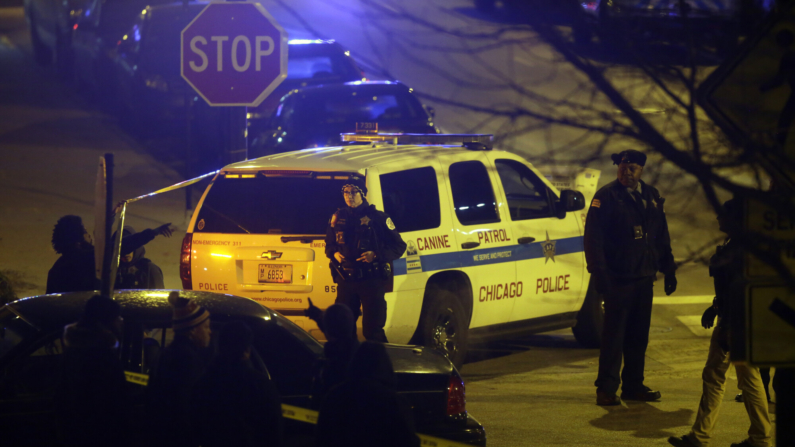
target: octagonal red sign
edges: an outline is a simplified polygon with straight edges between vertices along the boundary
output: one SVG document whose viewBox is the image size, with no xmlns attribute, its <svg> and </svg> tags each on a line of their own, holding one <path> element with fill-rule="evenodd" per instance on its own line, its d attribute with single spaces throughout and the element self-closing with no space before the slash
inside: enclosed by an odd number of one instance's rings
<svg viewBox="0 0 795 447">
<path fill-rule="evenodd" d="M 181 32 L 181 75 L 211 106 L 257 106 L 287 77 L 287 33 L 259 3 L 245 2 L 212 2 Z"/>
</svg>

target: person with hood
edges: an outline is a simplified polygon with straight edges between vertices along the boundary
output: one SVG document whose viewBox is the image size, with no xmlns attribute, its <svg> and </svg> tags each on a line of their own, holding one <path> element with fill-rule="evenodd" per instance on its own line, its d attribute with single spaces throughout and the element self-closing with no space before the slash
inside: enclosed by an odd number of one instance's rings
<svg viewBox="0 0 795 447">
<path fill-rule="evenodd" d="M 332 387 L 344 381 L 351 361 L 360 344 L 356 332 L 355 318 L 349 307 L 343 304 L 335 304 L 327 308 L 325 312 L 314 306 L 309 298 L 309 308 L 305 311 L 306 315 L 316 323 L 326 337 L 327 341 L 324 345 L 324 355 L 314 376 L 312 396 L 313 407 L 318 408 L 326 394 Z"/>
<path fill-rule="evenodd" d="M 83 313 L 79 321 L 66 327 L 63 336 L 64 353 L 62 376 L 55 397 L 55 407 L 61 435 L 66 446 L 114 446 L 125 445 L 125 436 L 130 406 L 123 366 L 119 358 L 118 349 L 122 331 L 121 309 L 118 303 L 106 297 L 95 295 L 86 302 Z"/>
<path fill-rule="evenodd" d="M 267 373 L 255 370 L 251 363 L 253 331 L 242 321 L 234 321 L 226 324 L 221 330 L 218 339 L 218 354 L 193 390 L 191 405 L 193 412 L 192 422 L 200 444 L 204 447 L 226 446 L 247 447 L 261 446 L 278 447 L 283 445 L 283 435 L 281 401 L 277 388 Z"/>
<path fill-rule="evenodd" d="M 162 271 L 159 267 L 150 260 L 145 257 L 145 246 L 140 246 L 133 251 L 121 256 L 116 278 L 115 289 L 165 289 Z M 122 237 L 126 238 L 136 234 L 134 229 L 129 226 L 125 226 L 122 233 Z"/>
<path fill-rule="evenodd" d="M 204 372 L 206 367 L 208 354 L 207 349 L 211 342 L 210 314 L 206 309 L 192 300 L 178 296 L 180 292 L 172 292 L 167 300 L 173 307 L 172 328 L 174 332 L 173 341 L 162 352 L 150 378 L 147 388 L 147 413 L 151 418 L 151 441 L 153 445 L 173 447 L 194 447 L 198 445 L 190 420 L 191 409 L 190 402 L 192 390 Z"/>
<path fill-rule="evenodd" d="M 387 312 L 385 293 L 392 280 L 392 262 L 402 256 L 406 249 L 406 245 L 389 216 L 368 203 L 365 198 L 367 191 L 364 179 L 352 175 L 349 183 L 344 185 L 342 189 L 343 197 L 347 206 L 340 209 L 331 217 L 325 239 L 325 253 L 330 260 L 333 280 L 338 283 L 336 303 L 347 305 L 358 319 L 360 306 L 362 309 L 362 329 L 365 339 L 387 343 L 387 338 L 384 329 Z"/>
<path fill-rule="evenodd" d="M 96 274 L 94 248 L 91 237 L 83 225 L 82 220 L 79 216 L 67 215 L 60 218 L 54 228 L 52 236 L 52 245 L 57 254 L 61 255 L 56 261 L 48 273 L 46 289 L 46 294 L 79 291 L 99 290 L 100 282 Z M 149 229 L 122 239 L 121 253 L 130 253 L 154 239 L 158 235 L 171 236 L 172 232 L 169 223 L 153 229 Z"/>
<path fill-rule="evenodd" d="M 743 225 L 742 204 L 735 198 L 724 203 L 722 212 L 718 215 L 719 229 L 727 235 L 723 244 L 717 247 L 715 255 L 710 259 L 709 272 L 714 279 L 715 297 L 712 305 L 703 312 L 701 323 L 705 329 L 713 328 L 717 316 L 717 324 L 713 331 L 709 346 L 707 360 L 702 373 L 702 393 L 695 421 L 689 433 L 679 437 L 670 437 L 667 442 L 676 447 L 698 447 L 710 445 L 725 392 L 728 372 L 731 366 L 730 349 L 730 332 L 732 317 L 732 301 L 738 298 L 736 291 L 738 286 L 737 281 L 743 274 L 743 254 L 741 244 L 734 236 L 740 234 Z M 768 447 L 772 446 L 771 431 L 771 421 L 765 389 L 759 368 L 744 362 L 734 363 L 738 387 L 743 393 L 743 400 L 750 422 L 746 440 L 738 443 L 732 443 L 730 447 Z M 742 291 L 738 299 L 745 299 Z"/>
<path fill-rule="evenodd" d="M 396 392 L 396 378 L 384 344 L 366 341 L 356 350 L 348 370 L 347 379 L 330 390 L 322 404 L 317 423 L 316 436 L 318 447 L 420 447 L 420 439 L 416 434 L 409 402 Z"/>
</svg>

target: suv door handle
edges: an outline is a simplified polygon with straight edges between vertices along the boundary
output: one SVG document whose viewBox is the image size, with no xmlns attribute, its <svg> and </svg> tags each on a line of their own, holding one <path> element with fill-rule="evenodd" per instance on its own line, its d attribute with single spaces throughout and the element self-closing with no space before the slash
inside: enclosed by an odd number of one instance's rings
<svg viewBox="0 0 795 447">
<path fill-rule="evenodd" d="M 461 245 L 463 249 L 470 249 L 478 247 L 481 244 L 478 242 L 465 242 Z"/>
<path fill-rule="evenodd" d="M 521 244 L 526 244 L 531 243 L 535 241 L 535 238 L 533 237 L 521 237 L 519 238 L 518 239 L 518 243 Z"/>
</svg>

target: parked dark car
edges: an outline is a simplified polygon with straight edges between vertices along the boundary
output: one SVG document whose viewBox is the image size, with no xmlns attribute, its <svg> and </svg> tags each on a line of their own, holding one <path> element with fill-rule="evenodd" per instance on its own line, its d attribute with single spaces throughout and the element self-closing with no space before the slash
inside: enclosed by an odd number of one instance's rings
<svg viewBox="0 0 795 447">
<path fill-rule="evenodd" d="M 361 81 L 365 80 L 365 73 L 359 67 L 349 51 L 333 40 L 293 39 L 288 42 L 288 76 L 259 106 L 249 109 L 250 118 L 254 120 L 267 119 L 278 106 L 280 98 L 294 89 L 317 85 Z"/>
<path fill-rule="evenodd" d="M 428 133 L 439 133 L 434 124 L 434 112 L 432 108 L 423 106 L 408 86 L 396 81 L 357 81 L 341 84 L 332 84 L 296 89 L 284 96 L 269 120 L 259 129 L 252 123 L 249 133 L 249 152 L 250 158 L 308 148 L 340 145 L 340 133 L 356 132 L 356 123 L 377 122 L 379 132 Z"/>
<path fill-rule="evenodd" d="M 192 2 L 187 4 L 177 3 L 148 7 L 124 31 L 109 54 L 112 61 L 112 89 L 117 99 L 118 111 L 123 121 L 134 123 L 134 129 L 144 133 L 183 131 L 187 113 L 185 109 L 186 89 L 192 89 L 180 76 L 180 46 L 182 30 L 206 7 L 207 3 Z M 208 126 L 215 127 L 212 122 L 217 120 L 217 109 L 214 114 L 208 105 L 195 93 L 188 96 L 193 101 L 194 109 L 192 113 L 199 121 L 194 127 L 194 131 L 200 132 Z M 196 135 L 197 142 L 209 140 L 209 135 Z"/>
<path fill-rule="evenodd" d="M 111 82 L 112 52 L 135 21 L 148 6 L 169 3 L 174 0 L 88 0 L 88 3 L 77 19 L 71 38 L 71 50 L 73 57 L 74 78 L 78 85 L 82 86 L 102 100 L 112 99 L 114 94 Z"/>
<path fill-rule="evenodd" d="M 54 61 L 59 74 L 63 76 L 70 76 L 72 71 L 71 38 L 72 28 L 78 16 L 83 13 L 85 6 L 92 0 L 24 0 L 24 10 L 30 31 L 32 47 L 35 61 L 41 65 L 49 65 Z"/>
<path fill-rule="evenodd" d="M 53 397 L 60 370 L 64 326 L 77 320 L 86 302 L 95 292 L 76 292 L 25 298 L 0 307 L 0 428 L 4 445 L 56 445 L 56 423 L 52 408 Z M 223 324 L 240 319 L 252 328 L 254 335 L 252 362 L 258 370 L 269 373 L 277 385 L 283 403 L 308 408 L 314 368 L 323 354 L 323 346 L 302 329 L 279 314 L 249 299 L 207 292 L 179 291 L 180 296 L 193 299 L 210 311 L 213 335 Z M 403 393 L 411 402 L 418 432 L 474 445 L 485 445 L 485 431 L 479 423 L 458 406 L 464 396 L 463 381 L 455 368 L 442 354 L 427 348 L 397 345 L 386 345 L 398 378 L 398 392 Z M 123 290 L 114 292 L 114 299 L 121 304 L 124 329 L 119 351 L 125 370 L 146 375 L 158 353 L 158 346 L 167 346 L 172 336 L 171 326 L 172 310 L 167 301 L 169 290 Z M 285 426 L 288 439 L 306 441 L 305 436 L 312 431 L 304 423 L 288 419 Z M 141 385 L 129 383 L 131 393 L 140 400 L 143 389 Z M 142 409 L 136 406 L 135 417 L 142 418 Z M 129 434 L 135 443 L 141 434 Z"/>
</svg>

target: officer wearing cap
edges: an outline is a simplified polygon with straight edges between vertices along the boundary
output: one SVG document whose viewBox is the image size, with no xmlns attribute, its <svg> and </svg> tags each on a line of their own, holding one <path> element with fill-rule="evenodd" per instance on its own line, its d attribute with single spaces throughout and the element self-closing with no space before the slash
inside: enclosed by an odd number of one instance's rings
<svg viewBox="0 0 795 447">
<path fill-rule="evenodd" d="M 584 241 L 587 266 L 597 291 L 604 297 L 605 315 L 597 381 L 597 405 L 618 405 L 622 402 L 616 394 L 623 378 L 621 398 L 627 400 L 652 401 L 660 399 L 661 393 L 644 386 L 645 353 L 647 349 L 652 307 L 653 285 L 658 271 L 665 274 L 664 291 L 668 296 L 676 290 L 675 266 L 667 223 L 663 208 L 664 200 L 656 189 L 640 180 L 646 161 L 646 155 L 636 150 L 628 150 L 610 156 L 617 166 L 617 179 L 597 191 L 587 214 Z M 622 356 L 625 367 L 621 373 Z"/>
<path fill-rule="evenodd" d="M 360 305 L 362 309 L 362 328 L 364 337 L 369 340 L 387 343 L 384 327 L 386 320 L 386 302 L 384 296 L 387 288 L 392 286 L 392 261 L 401 257 L 406 249 L 406 245 L 389 216 L 368 203 L 365 198 L 367 190 L 363 179 L 354 175 L 349 182 L 343 186 L 342 193 L 347 206 L 339 209 L 332 217 L 327 230 L 325 251 L 331 262 L 332 275 L 337 285 L 337 297 L 335 302 L 347 305 L 358 319 Z"/>
</svg>

